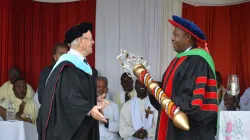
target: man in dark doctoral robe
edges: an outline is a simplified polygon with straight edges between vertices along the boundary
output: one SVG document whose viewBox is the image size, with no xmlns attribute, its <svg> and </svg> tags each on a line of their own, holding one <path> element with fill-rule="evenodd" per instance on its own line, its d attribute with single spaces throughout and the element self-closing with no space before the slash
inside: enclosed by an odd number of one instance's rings
<svg viewBox="0 0 250 140">
<path fill-rule="evenodd" d="M 108 122 L 99 110 L 105 107 L 104 103 L 97 104 L 96 84 L 92 75 L 92 70 L 86 60 L 86 56 L 92 53 L 92 46 L 94 43 L 91 32 L 92 24 L 88 23 L 81 23 L 68 30 L 65 36 L 65 43 L 69 44 L 70 50 L 68 53 L 61 56 L 53 68 L 50 74 L 45 87 L 45 94 L 43 95 L 42 102 L 37 121 L 37 128 L 39 136 L 39 140 L 99 140 L 99 128 L 98 121 Z M 103 98 L 98 100 L 98 101 L 102 102 L 104 97 Z"/>
<path fill-rule="evenodd" d="M 216 135 L 217 115 L 218 108 L 217 101 L 217 92 L 215 72 L 214 64 L 212 58 L 205 50 L 198 48 L 197 44 L 205 43 L 206 38 L 203 32 L 193 23 L 189 21 L 177 16 L 172 16 L 173 20 L 168 21 L 175 27 L 172 38 L 173 48 L 178 54 L 172 61 L 163 76 L 162 81 L 162 88 L 169 98 L 179 107 L 181 111 L 187 114 L 190 128 L 190 130 L 186 131 L 178 128 L 174 126 L 172 119 L 169 119 L 165 111 L 160 108 L 160 114 L 158 120 L 158 125 L 156 137 L 157 140 L 214 140 Z M 154 97 L 149 99 L 154 100 Z"/>
</svg>

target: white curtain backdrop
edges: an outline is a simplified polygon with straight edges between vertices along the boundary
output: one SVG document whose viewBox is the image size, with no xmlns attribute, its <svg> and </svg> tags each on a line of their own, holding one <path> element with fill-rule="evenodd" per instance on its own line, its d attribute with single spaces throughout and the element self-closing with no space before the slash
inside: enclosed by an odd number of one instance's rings
<svg viewBox="0 0 250 140">
<path fill-rule="evenodd" d="M 182 16 L 182 2 L 179 0 L 164 0 L 163 16 L 164 22 L 164 41 L 163 39 L 164 45 L 160 48 L 162 48 L 160 56 L 161 56 L 161 64 L 162 64 L 160 68 L 161 71 L 160 71 L 162 75 L 164 73 L 167 67 L 172 60 L 176 55 L 172 47 L 172 43 L 171 39 L 174 28 L 168 21 L 168 19 L 172 19 L 172 15 L 175 15 Z"/>
<path fill-rule="evenodd" d="M 168 24 L 167 19 L 171 17 L 174 14 L 181 15 L 182 3 L 178 2 L 162 0 L 97 0 L 96 15 L 96 41 L 95 39 L 96 46 L 96 68 L 101 76 L 107 77 L 109 81 L 109 91 L 112 96 L 121 90 L 120 81 L 120 77 L 123 71 L 116 58 L 120 54 L 120 50 L 123 49 L 143 56 L 143 58 L 149 62 L 151 76 L 156 80 L 160 80 L 163 73 L 172 59 L 175 55 L 172 49 L 171 41 L 172 27 Z"/>
</svg>

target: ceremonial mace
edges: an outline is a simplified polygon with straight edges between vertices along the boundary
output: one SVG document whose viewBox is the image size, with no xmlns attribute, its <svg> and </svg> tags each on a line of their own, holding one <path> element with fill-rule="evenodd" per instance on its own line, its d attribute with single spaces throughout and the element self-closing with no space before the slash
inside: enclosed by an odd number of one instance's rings
<svg viewBox="0 0 250 140">
<path fill-rule="evenodd" d="M 136 76 L 139 81 L 144 84 L 151 93 L 156 98 L 163 108 L 168 116 L 172 119 L 175 126 L 176 127 L 187 131 L 188 130 L 190 129 L 188 119 L 186 114 L 179 110 L 181 109 L 175 105 L 164 92 L 160 87 L 151 77 L 148 71 L 149 67 L 146 61 L 140 56 L 126 51 L 127 50 L 122 50 L 120 55 L 117 58 L 124 70 L 128 75 L 128 76 L 132 77 Z"/>
</svg>

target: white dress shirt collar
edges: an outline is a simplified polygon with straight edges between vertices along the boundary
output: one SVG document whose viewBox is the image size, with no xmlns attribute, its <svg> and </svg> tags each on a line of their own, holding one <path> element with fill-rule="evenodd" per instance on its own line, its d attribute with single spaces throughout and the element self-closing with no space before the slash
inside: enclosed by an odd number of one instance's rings
<svg viewBox="0 0 250 140">
<path fill-rule="evenodd" d="M 68 54 L 72 54 L 76 56 L 82 61 L 87 58 L 82 55 L 77 51 L 71 48 L 70 49 L 68 53 Z"/>
<path fill-rule="evenodd" d="M 189 51 L 192 47 L 193 46 L 190 47 L 183 52 L 185 52 Z"/>
</svg>

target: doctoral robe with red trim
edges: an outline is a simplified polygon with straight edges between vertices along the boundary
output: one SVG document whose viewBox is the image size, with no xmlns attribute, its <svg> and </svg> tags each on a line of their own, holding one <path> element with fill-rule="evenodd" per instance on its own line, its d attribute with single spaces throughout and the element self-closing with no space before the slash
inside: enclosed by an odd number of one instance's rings
<svg viewBox="0 0 250 140">
<path fill-rule="evenodd" d="M 215 140 L 217 121 L 217 113 L 218 109 L 217 100 L 217 92 L 215 76 L 213 71 L 207 61 L 203 57 L 196 55 L 191 56 L 183 56 L 179 58 L 175 58 L 171 63 L 163 76 L 162 81 L 162 88 L 175 104 L 180 107 L 183 112 L 187 114 L 189 122 L 190 127 L 190 131 L 185 131 L 175 127 L 172 120 L 167 117 L 166 113 L 162 110 L 160 110 L 160 114 L 158 120 L 158 127 L 156 137 L 157 140 Z"/>
</svg>

